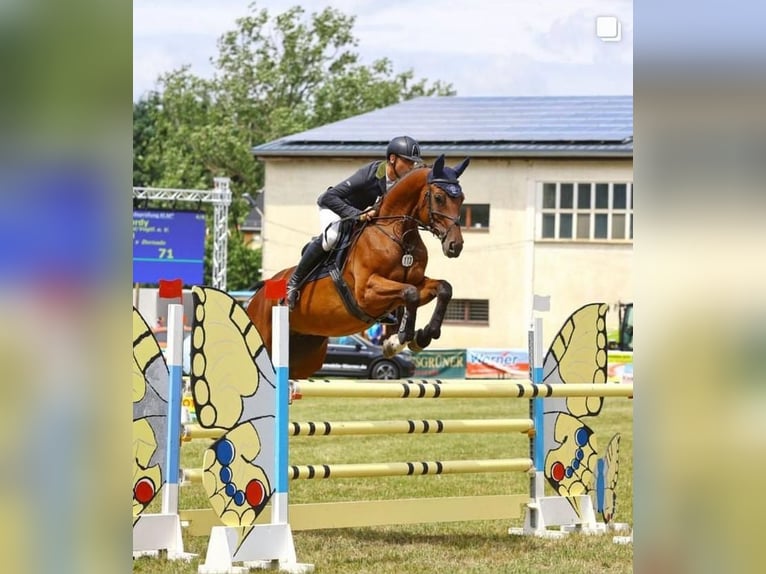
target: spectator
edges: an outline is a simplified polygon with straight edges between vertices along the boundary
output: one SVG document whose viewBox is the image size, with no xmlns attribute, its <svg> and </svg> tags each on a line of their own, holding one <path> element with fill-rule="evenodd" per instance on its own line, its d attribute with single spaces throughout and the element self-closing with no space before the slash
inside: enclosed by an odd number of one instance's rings
<svg viewBox="0 0 766 574">
<path fill-rule="evenodd" d="M 381 345 L 383 340 L 383 328 L 381 324 L 376 322 L 366 330 L 365 334 L 367 339 L 372 343 L 376 345 Z"/>
</svg>

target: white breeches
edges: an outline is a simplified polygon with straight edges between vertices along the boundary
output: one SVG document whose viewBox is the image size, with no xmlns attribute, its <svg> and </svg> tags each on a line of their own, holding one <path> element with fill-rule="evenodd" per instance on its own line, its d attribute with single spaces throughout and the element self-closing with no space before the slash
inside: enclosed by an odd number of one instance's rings
<svg viewBox="0 0 766 574">
<path fill-rule="evenodd" d="M 327 252 L 333 248 L 337 242 L 339 235 L 340 222 L 341 217 L 331 210 L 324 208 L 320 208 L 319 215 L 322 237 L 322 248 Z"/>
</svg>

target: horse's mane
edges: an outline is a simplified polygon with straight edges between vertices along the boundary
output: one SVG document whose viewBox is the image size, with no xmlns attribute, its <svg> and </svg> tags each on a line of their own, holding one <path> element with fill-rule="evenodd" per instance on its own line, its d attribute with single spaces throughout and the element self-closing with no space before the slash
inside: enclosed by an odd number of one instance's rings
<svg viewBox="0 0 766 574">
<path fill-rule="evenodd" d="M 390 209 L 405 198 L 410 199 L 410 195 L 413 191 L 422 189 L 426 178 L 431 169 L 430 166 L 424 166 L 412 170 L 394 184 L 388 192 L 384 195 L 378 212 L 383 216 Z"/>
</svg>

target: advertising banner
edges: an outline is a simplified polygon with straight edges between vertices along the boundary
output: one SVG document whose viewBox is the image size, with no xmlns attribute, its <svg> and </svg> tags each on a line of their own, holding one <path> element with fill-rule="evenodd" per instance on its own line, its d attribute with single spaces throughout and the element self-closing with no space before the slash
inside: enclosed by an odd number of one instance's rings
<svg viewBox="0 0 766 574">
<path fill-rule="evenodd" d="M 468 348 L 466 352 L 466 378 L 505 378 L 528 379 L 529 362 L 528 349 Z"/>
<path fill-rule="evenodd" d="M 462 379 L 466 377 L 466 353 L 464 349 L 450 349 L 446 350 L 425 350 L 412 356 L 414 362 L 416 366 L 414 377 L 419 378 L 451 378 Z"/>
</svg>

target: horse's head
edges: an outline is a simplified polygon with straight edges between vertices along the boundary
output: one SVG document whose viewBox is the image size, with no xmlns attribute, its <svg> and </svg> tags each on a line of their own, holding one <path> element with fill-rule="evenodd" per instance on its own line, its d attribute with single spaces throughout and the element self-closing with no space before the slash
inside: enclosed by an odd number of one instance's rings
<svg viewBox="0 0 766 574">
<path fill-rule="evenodd" d="M 427 177 L 427 188 L 421 210 L 421 219 L 429 230 L 437 236 L 441 241 L 443 253 L 449 258 L 459 257 L 463 247 L 463 240 L 459 222 L 460 218 L 460 210 L 464 199 L 464 195 L 460 185 L 458 179 L 469 164 L 470 158 L 466 158 L 453 168 L 445 166 L 445 157 L 442 155 L 437 158 Z"/>
</svg>

